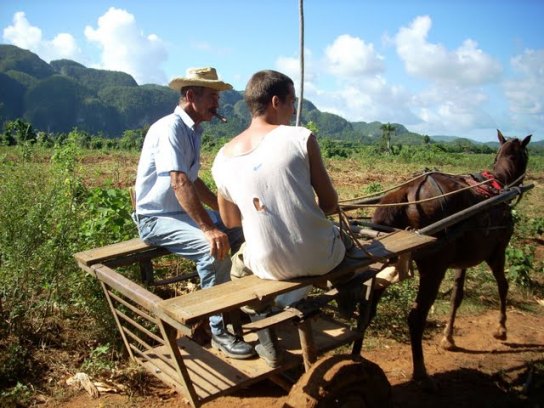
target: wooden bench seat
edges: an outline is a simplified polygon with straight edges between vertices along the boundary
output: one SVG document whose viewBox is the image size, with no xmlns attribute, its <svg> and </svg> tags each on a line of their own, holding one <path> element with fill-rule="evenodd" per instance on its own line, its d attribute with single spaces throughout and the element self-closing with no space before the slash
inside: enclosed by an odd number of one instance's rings
<svg viewBox="0 0 544 408">
<path fill-rule="evenodd" d="M 372 241 L 363 251 L 357 251 L 354 257 L 350 258 L 346 257 L 342 263 L 326 275 L 307 277 L 285 281 L 264 280 L 252 275 L 209 288 L 204 291 L 198 291 L 162 301 L 158 306 L 158 312 L 183 324 L 189 325 L 205 317 L 221 312 L 232 310 L 256 301 L 268 300 L 284 293 L 309 285 L 325 286 L 328 281 L 337 281 L 359 270 L 365 270 L 370 266 L 413 250 L 433 242 L 435 238 L 404 231 L 397 231 Z M 370 270 L 368 278 L 372 277 L 377 271 Z"/>
</svg>

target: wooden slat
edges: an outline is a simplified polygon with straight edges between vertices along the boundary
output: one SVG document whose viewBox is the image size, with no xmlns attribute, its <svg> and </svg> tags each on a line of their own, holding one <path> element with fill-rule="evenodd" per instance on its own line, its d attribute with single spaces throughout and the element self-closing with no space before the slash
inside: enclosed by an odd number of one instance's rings
<svg viewBox="0 0 544 408">
<path fill-rule="evenodd" d="M 280 294 L 305 286 L 337 279 L 376 262 L 376 259 L 383 259 L 390 258 L 421 247 L 434 241 L 434 238 L 405 231 L 398 231 L 372 241 L 372 243 L 365 247 L 365 251 L 358 254 L 356 258 L 347 258 L 336 268 L 326 275 L 282 281 L 264 280 L 253 275 L 195 292 L 162 301 L 158 304 L 157 313 L 160 317 L 166 316 L 184 324 L 188 324 L 204 317 L 221 312 L 229 311 L 251 302 L 266 299 L 270 299 Z"/>
<path fill-rule="evenodd" d="M 245 324 L 241 327 L 244 333 L 257 331 L 281 323 L 298 318 L 299 316 L 298 310 L 289 308 L 281 312 L 260 320 Z"/>
<path fill-rule="evenodd" d="M 74 254 L 75 259 L 82 264 L 89 266 L 96 263 L 102 263 L 104 261 L 116 258 L 120 258 L 131 254 L 150 250 L 152 251 L 158 248 L 147 244 L 139 238 L 135 238 L 133 239 L 113 244 L 98 248 L 87 250 Z"/>
<path fill-rule="evenodd" d="M 110 291 L 109 292 L 110 297 L 119 303 L 130 309 L 131 311 L 154 324 L 158 324 L 157 319 L 153 316 L 147 313 L 147 310 L 143 309 L 140 309 L 134 306 L 134 305 L 123 298 Z"/>
<path fill-rule="evenodd" d="M 148 311 L 153 312 L 155 305 L 161 302 L 161 298 L 145 289 L 107 266 L 100 264 L 98 264 L 91 267 L 98 279 L 128 298 L 139 304 Z"/>
<path fill-rule="evenodd" d="M 134 333 L 128 328 L 124 326 L 123 327 L 123 332 L 135 342 L 139 344 L 142 348 L 148 351 L 152 350 L 154 348 L 150 345 L 144 340 Z M 163 345 L 165 341 L 161 339 L 161 343 L 159 344 Z"/>
<path fill-rule="evenodd" d="M 152 332 L 121 311 L 117 309 L 116 310 L 116 315 L 120 318 L 124 320 L 124 322 L 128 324 L 134 328 L 138 329 L 140 332 L 146 335 L 150 338 L 160 343 L 164 344 L 164 340 L 156 335 Z M 122 324 L 124 328 L 128 328 L 126 324 L 124 325 Z"/>
</svg>

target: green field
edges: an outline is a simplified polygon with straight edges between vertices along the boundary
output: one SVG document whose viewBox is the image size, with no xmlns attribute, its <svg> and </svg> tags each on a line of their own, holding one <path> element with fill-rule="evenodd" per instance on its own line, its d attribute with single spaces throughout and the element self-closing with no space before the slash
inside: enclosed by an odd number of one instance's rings
<svg viewBox="0 0 544 408">
<path fill-rule="evenodd" d="M 83 370 L 97 373 L 126 365 L 120 342 L 97 283 L 78 268 L 72 257 L 75 252 L 135 237 L 136 230 L 129 217 L 131 210 L 128 189 L 134 183 L 138 158 L 138 152 L 115 150 L 83 150 L 69 141 L 60 147 L 47 149 L 26 145 L 0 148 L 0 376 L 0 402 L 29 401 L 34 397 L 33 389 L 46 390 L 51 387 L 44 378 L 45 373 L 62 368 L 67 371 Z M 438 169 L 448 173 L 464 174 L 492 168 L 494 154 L 446 153 L 428 147 L 405 147 L 397 154 L 388 156 L 369 146 L 339 152 L 326 145 L 323 150 L 327 167 L 342 199 L 359 197 L 397 185 L 426 169 Z M 535 296 L 544 298 L 542 241 L 544 230 L 544 155 L 533 155 L 530 160 L 525 182 L 536 185 L 514 209 L 517 222 L 515 235 L 508 250 L 507 268 L 511 285 L 510 298 L 529 310 L 532 306 L 526 300 Z M 406 326 L 403 322 L 418 283 L 416 279 L 407 283 L 394 286 L 382 303 L 373 330 L 375 334 L 406 339 Z M 496 288 L 491 275 L 481 266 L 470 273 L 467 283 L 468 298 L 465 313 L 475 312 L 490 305 L 478 301 L 483 297 L 496 297 Z M 213 187 L 209 169 L 218 146 L 212 146 L 203 153 L 202 178 Z M 447 294 L 451 279 L 445 279 L 434 313 L 444 313 L 449 300 Z M 171 262 L 165 268 L 192 268 L 191 264 Z M 126 270 L 128 275 L 138 271 Z M 370 208 L 363 213 L 371 215 Z"/>
</svg>

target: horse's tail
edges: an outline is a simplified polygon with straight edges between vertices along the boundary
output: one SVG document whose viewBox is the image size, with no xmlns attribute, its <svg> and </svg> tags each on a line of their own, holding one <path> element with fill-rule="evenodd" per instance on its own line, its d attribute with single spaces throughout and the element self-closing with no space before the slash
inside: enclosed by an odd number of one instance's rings
<svg viewBox="0 0 544 408">
<path fill-rule="evenodd" d="M 375 211 L 372 220 L 373 223 L 381 225 L 392 226 L 399 228 L 406 228 L 408 225 L 408 218 L 406 212 L 407 206 L 402 204 L 408 202 L 408 188 L 401 188 L 387 194 L 380 200 L 379 204 L 400 204 L 396 205 L 378 206 Z"/>
</svg>

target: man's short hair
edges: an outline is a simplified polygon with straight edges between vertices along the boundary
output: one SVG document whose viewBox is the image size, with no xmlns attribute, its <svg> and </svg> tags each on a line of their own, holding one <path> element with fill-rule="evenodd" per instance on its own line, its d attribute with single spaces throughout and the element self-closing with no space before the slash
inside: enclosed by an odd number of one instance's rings
<svg viewBox="0 0 544 408">
<path fill-rule="evenodd" d="M 184 100 L 186 99 L 186 95 L 189 90 L 192 90 L 196 96 L 200 96 L 202 95 L 204 91 L 204 87 L 200 86 L 186 86 L 181 88 L 180 93 L 180 97 L 183 101 Z"/>
<path fill-rule="evenodd" d="M 273 70 L 264 70 L 256 73 L 249 80 L 245 90 L 244 98 L 253 117 L 264 114 L 273 96 L 277 96 L 283 103 L 290 93 L 290 89 L 294 84 L 291 78 L 284 74 Z"/>
</svg>

